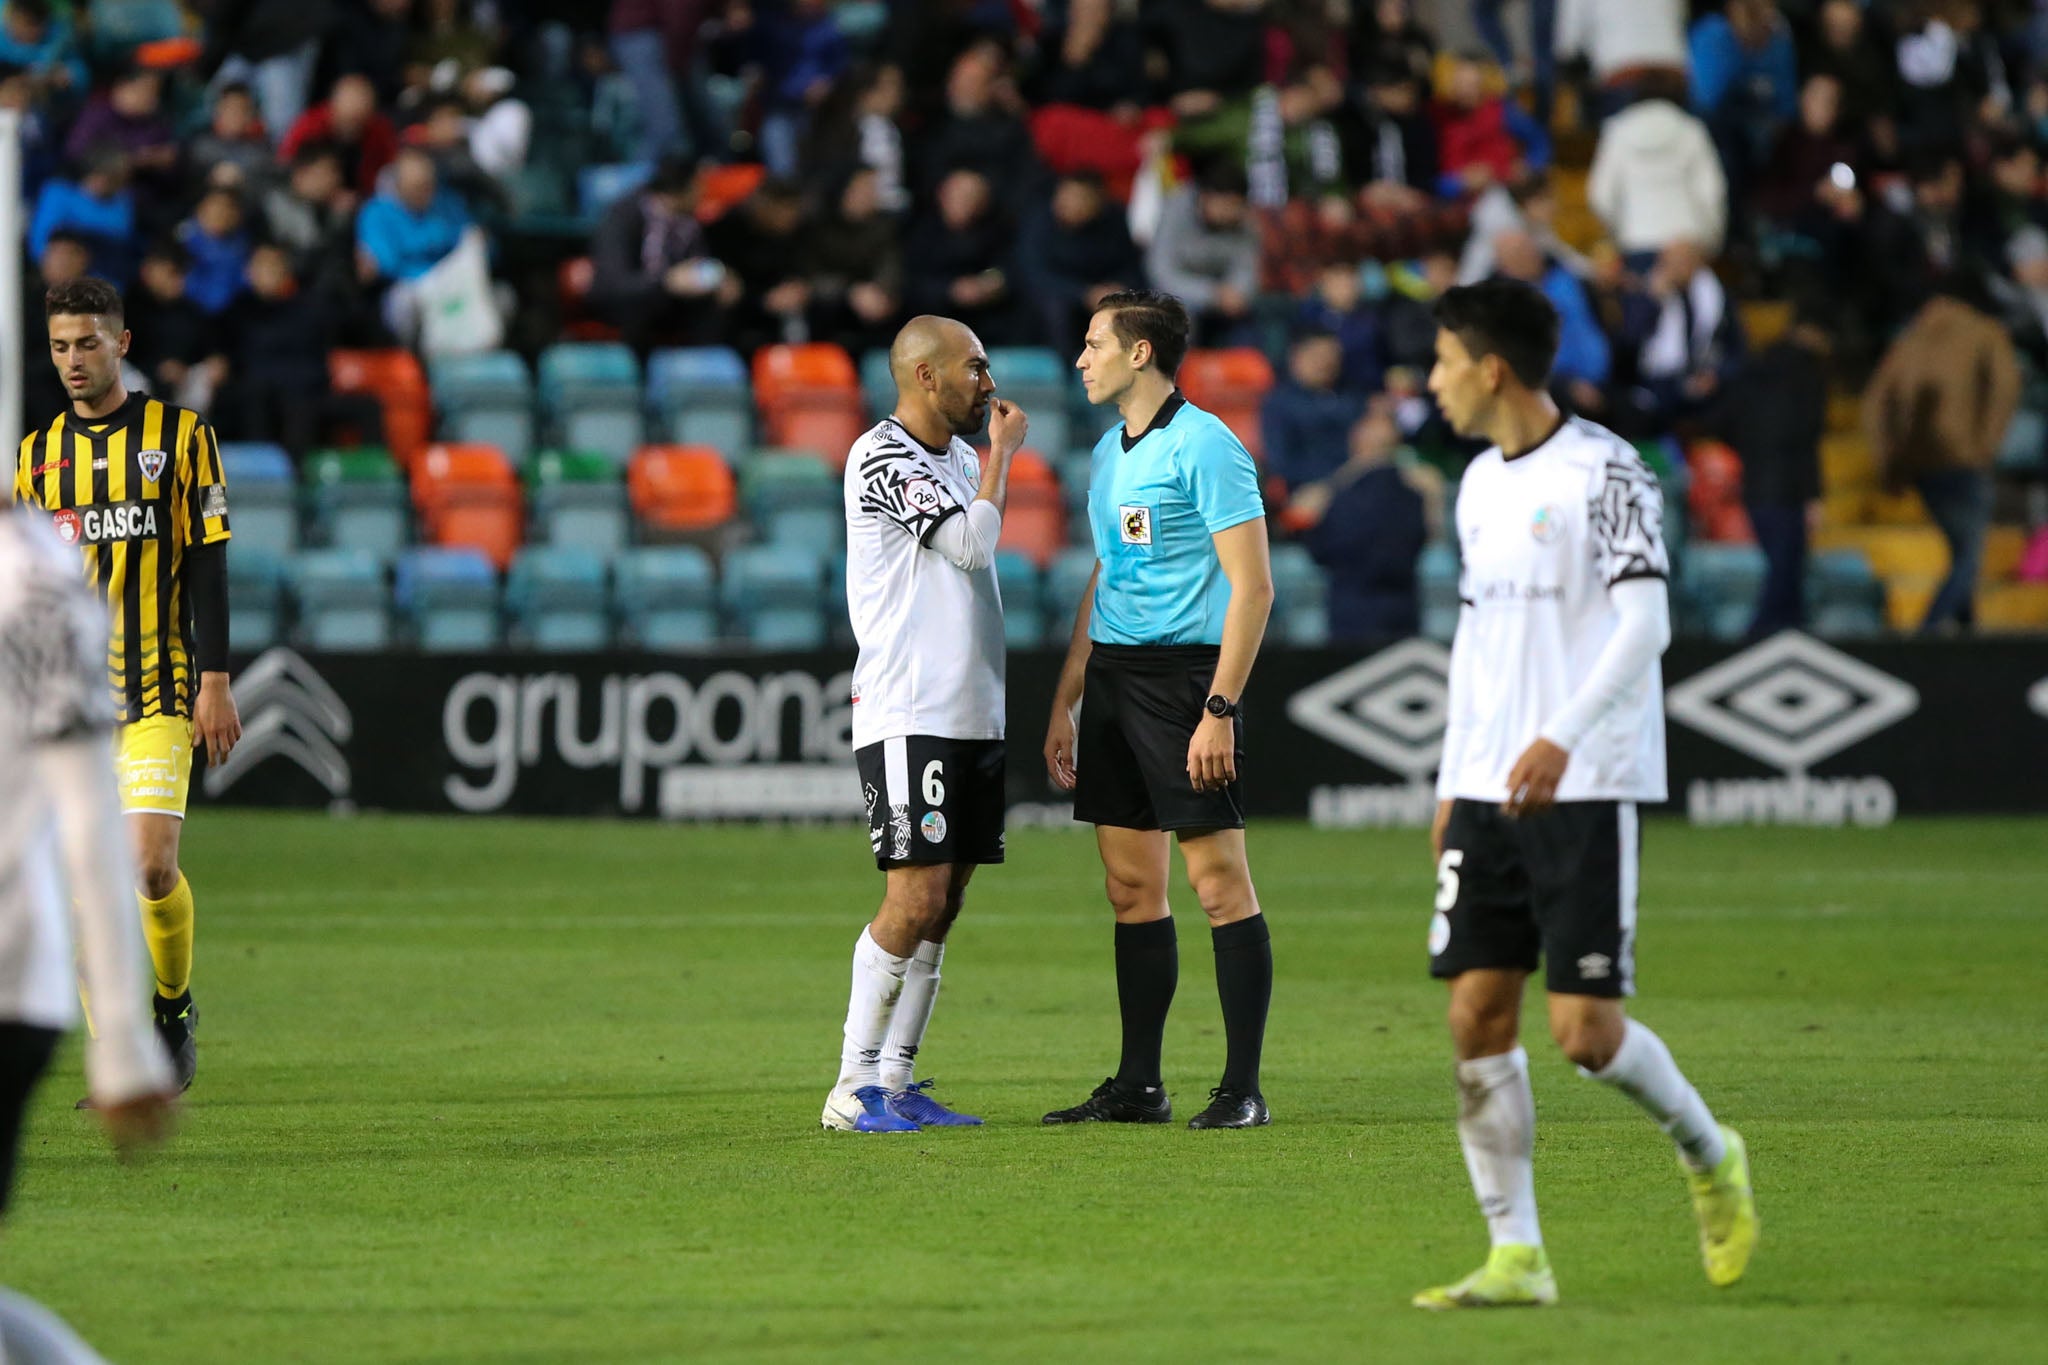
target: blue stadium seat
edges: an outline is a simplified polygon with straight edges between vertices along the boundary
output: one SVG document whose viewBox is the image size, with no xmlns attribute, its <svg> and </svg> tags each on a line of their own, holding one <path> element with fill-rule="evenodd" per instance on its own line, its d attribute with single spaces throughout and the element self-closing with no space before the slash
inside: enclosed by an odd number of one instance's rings
<svg viewBox="0 0 2048 1365">
<path fill-rule="evenodd" d="M 725 347 L 665 349 L 651 354 L 648 366 L 648 400 L 658 432 L 674 444 L 710 446 L 735 463 L 751 448 L 754 438 L 754 404 L 749 373 L 742 357 Z"/>
<path fill-rule="evenodd" d="M 182 37 L 185 33 L 184 17 L 176 0 L 94 0 L 91 9 L 91 40 L 95 50 L 105 53 L 132 48 L 146 43 Z"/>
<path fill-rule="evenodd" d="M 409 500 L 405 487 L 394 478 L 387 482 L 342 481 L 314 483 L 308 495 L 312 527 L 322 544 L 366 550 L 386 560 L 394 559 L 410 543 Z M 236 520 L 237 540 L 242 525 Z"/>
<path fill-rule="evenodd" d="M 297 604 L 298 624 L 294 637 L 302 646 L 317 651 L 381 651 L 390 647 L 392 634 L 388 592 L 381 563 L 374 555 L 353 548 L 305 551 L 289 564 L 288 579 Z"/>
<path fill-rule="evenodd" d="M 1417 568 L 1421 635 L 1447 644 L 1454 635 L 1460 610 L 1459 587 L 1459 566 L 1455 549 L 1448 544 L 1434 543 L 1425 547 L 1418 559 Z"/>
<path fill-rule="evenodd" d="M 1329 629 L 1327 611 L 1323 603 L 1301 603 L 1280 613 L 1280 637 L 1288 646 L 1296 648 L 1319 648 L 1329 643 Z"/>
<path fill-rule="evenodd" d="M 531 505 L 535 538 L 551 545 L 579 547 L 610 557 L 629 544 L 632 520 L 625 488 L 619 484 L 579 483 L 543 484 L 532 491 Z"/>
<path fill-rule="evenodd" d="M 224 473 L 230 486 L 238 495 L 245 489 L 253 490 L 265 486 L 281 486 L 288 489 L 294 485 L 296 477 L 295 467 L 289 455 L 282 446 L 266 442 L 224 442 L 219 446 Z"/>
<path fill-rule="evenodd" d="M 1454 595 L 1459 576 L 1459 563 L 1455 547 L 1442 543 L 1433 543 L 1425 547 L 1417 561 L 1417 573 L 1419 582 L 1425 587 L 1434 584 L 1450 584 Z"/>
<path fill-rule="evenodd" d="M 742 626 L 749 617 L 764 610 L 780 608 L 818 609 L 827 599 L 825 557 L 818 553 L 782 546 L 753 546 L 734 551 L 724 560 L 721 596 L 728 611 Z"/>
<path fill-rule="evenodd" d="M 587 549 L 561 546 L 532 546 L 521 551 L 511 566 L 506 580 L 505 605 L 520 638 L 542 652 L 567 652 L 601 649 L 611 642 L 610 603 L 607 560 Z"/>
<path fill-rule="evenodd" d="M 720 637 L 717 584 L 710 558 L 702 549 L 692 546 L 638 548 L 619 556 L 614 565 L 616 600 L 627 636 L 649 649 L 683 652 L 701 652 L 715 647 Z"/>
<path fill-rule="evenodd" d="M 577 172 L 578 208 L 585 219 L 596 220 L 617 200 L 637 191 L 651 177 L 653 166 L 646 162 L 623 163 L 583 166 Z"/>
<path fill-rule="evenodd" d="M 1321 608 L 1326 599 L 1327 587 L 1323 573 L 1304 547 L 1297 543 L 1283 543 L 1272 545 L 1270 552 L 1271 567 L 1275 591 L 1275 609 L 1283 614 L 1304 607 Z"/>
<path fill-rule="evenodd" d="M 1809 558 L 1804 589 L 1810 629 L 1819 634 L 1832 637 L 1865 638 L 1883 634 L 1886 626 L 1886 589 L 1863 552 L 1852 547 L 1819 552 Z"/>
<path fill-rule="evenodd" d="M 1050 616 L 1055 620 L 1071 624 L 1096 564 L 1093 549 L 1086 546 L 1073 546 L 1059 553 L 1047 569 L 1042 588 L 1042 600 Z"/>
<path fill-rule="evenodd" d="M 806 451 L 773 452 L 763 451 L 755 453 L 739 470 L 740 497 L 745 512 L 758 524 L 764 524 L 771 513 L 800 507 L 830 510 L 844 519 L 844 492 L 841 478 L 814 454 Z"/>
<path fill-rule="evenodd" d="M 245 544 L 237 537 L 228 542 L 228 593 L 231 641 L 239 649 L 257 651 L 269 648 L 283 637 L 286 601 L 284 561 L 277 556 Z"/>
<path fill-rule="evenodd" d="M 299 520 L 294 497 L 289 487 L 250 485 L 231 494 L 232 541 L 280 557 L 290 557 L 300 546 Z"/>
<path fill-rule="evenodd" d="M 768 509 L 762 528 L 764 541 L 772 545 L 835 551 L 845 539 L 845 517 L 839 509 L 811 506 Z"/>
<path fill-rule="evenodd" d="M 1043 606 L 1045 575 L 1031 558 L 1014 551 L 999 550 L 994 564 L 1005 613 L 1015 610 L 1036 610 Z"/>
<path fill-rule="evenodd" d="M 447 440 L 495 445 L 514 461 L 523 460 L 534 446 L 534 391 L 526 366 L 516 353 L 501 350 L 473 355 L 437 357 L 430 365 L 429 376 L 435 407 L 443 414 L 442 431 Z"/>
<path fill-rule="evenodd" d="M 400 612 L 411 621 L 420 649 L 430 652 L 459 652 L 494 648 L 500 641 L 499 591 L 496 573 L 489 559 L 479 551 L 446 547 L 422 547 L 401 557 L 396 568 L 394 600 Z"/>
<path fill-rule="evenodd" d="M 886 350 L 872 349 L 862 353 L 859 359 L 859 381 L 864 405 L 870 418 L 878 420 L 894 411 L 896 394 Z"/>
<path fill-rule="evenodd" d="M 1023 406 L 1031 422 L 1025 445 L 1040 452 L 1066 452 L 1075 429 L 1067 399 L 1071 382 L 1071 364 L 1049 349 L 1034 347 L 996 347 L 989 350 L 991 374 L 999 396 Z"/>
<path fill-rule="evenodd" d="M 757 649 L 785 651 L 808 651 L 825 648 L 828 636 L 825 614 L 818 608 L 782 606 L 759 609 L 743 619 L 743 639 Z"/>
<path fill-rule="evenodd" d="M 551 346 L 541 355 L 538 388 L 540 402 L 552 421 L 557 439 L 568 448 L 605 453 L 622 466 L 645 438 L 641 377 L 638 362 L 629 348 L 619 343 L 565 342 Z"/>
<path fill-rule="evenodd" d="M 1752 619 L 1767 565 L 1762 551 L 1754 545 L 1696 542 L 1688 548 L 1681 577 L 1683 587 L 1693 596 L 1708 634 L 1718 640 L 1737 640 L 1745 634 Z"/>
</svg>

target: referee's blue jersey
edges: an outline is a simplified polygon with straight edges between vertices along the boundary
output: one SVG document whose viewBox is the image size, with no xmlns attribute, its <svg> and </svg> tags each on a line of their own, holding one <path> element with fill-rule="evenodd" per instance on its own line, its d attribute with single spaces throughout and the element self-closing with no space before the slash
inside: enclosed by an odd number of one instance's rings
<svg viewBox="0 0 2048 1365">
<path fill-rule="evenodd" d="M 1212 535 L 1264 515 L 1256 468 L 1250 453 L 1221 420 L 1193 405 L 1176 389 L 1143 433 L 1133 441 L 1120 424 L 1103 435 L 1093 450 L 1088 505 L 1095 552 L 1101 565 L 1088 633 L 1093 642 L 1116 645 L 1220 645 L 1231 590 L 1212 542 Z"/>
</svg>

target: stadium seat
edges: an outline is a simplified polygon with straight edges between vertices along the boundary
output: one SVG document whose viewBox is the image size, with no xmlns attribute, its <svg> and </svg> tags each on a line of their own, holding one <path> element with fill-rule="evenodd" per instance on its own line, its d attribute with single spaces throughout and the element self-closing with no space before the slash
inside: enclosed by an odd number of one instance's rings
<svg viewBox="0 0 2048 1365">
<path fill-rule="evenodd" d="M 386 441 L 396 461 L 408 466 L 429 443 L 432 426 L 432 400 L 426 377 L 417 359 L 410 351 L 396 348 L 381 350 L 337 350 L 329 353 L 329 380 L 335 392 L 372 396 L 382 407 Z"/>
<path fill-rule="evenodd" d="M 389 596 L 380 562 L 367 552 L 349 549 L 305 551 L 290 563 L 288 580 L 297 605 L 298 623 L 293 637 L 301 646 L 315 651 L 368 652 L 387 650 L 392 642 Z"/>
<path fill-rule="evenodd" d="M 540 358 L 538 390 L 540 401 L 557 437 L 570 448 L 608 454 L 622 466 L 644 439 L 642 387 L 638 362 L 630 349 L 620 343 L 566 342 L 549 347 Z"/>
<path fill-rule="evenodd" d="M 653 165 L 647 161 L 583 166 L 576 175 L 578 209 L 584 219 L 595 221 L 616 201 L 639 190 L 652 175 Z"/>
<path fill-rule="evenodd" d="M 1062 624 L 1059 630 L 1071 625 L 1089 581 L 1095 570 L 1096 560 L 1092 547 L 1074 546 L 1060 552 L 1047 567 L 1042 590 L 1042 598 L 1051 619 Z"/>
<path fill-rule="evenodd" d="M 717 586 L 710 557 L 693 545 L 636 549 L 615 560 L 615 596 L 626 636 L 646 649 L 680 652 L 701 652 L 716 646 L 720 637 Z"/>
<path fill-rule="evenodd" d="M 1249 347 L 1189 350 L 1178 375 L 1178 383 L 1189 401 L 1217 416 L 1234 432 L 1256 458 L 1263 459 L 1259 419 L 1260 406 L 1275 381 L 1271 365 L 1262 353 Z"/>
<path fill-rule="evenodd" d="M 756 649 L 782 651 L 809 651 L 825 648 L 828 638 L 828 627 L 824 612 L 820 608 L 775 607 L 756 610 L 741 619 L 742 639 Z"/>
<path fill-rule="evenodd" d="M 757 162 L 705 166 L 700 182 L 699 216 L 706 221 L 714 221 L 750 196 L 766 176 L 766 167 Z M 716 83 L 719 78 L 713 78 L 712 90 L 706 92 L 716 101 Z"/>
<path fill-rule="evenodd" d="M 223 470 L 231 490 L 234 539 L 244 545 L 281 558 L 288 558 L 299 548 L 301 541 L 293 463 L 282 447 L 267 443 L 227 443 L 219 446 Z"/>
<path fill-rule="evenodd" d="M 440 444 L 429 448 L 414 470 L 413 498 L 420 517 L 423 538 L 435 546 L 476 549 L 501 568 L 508 565 L 524 538 L 523 505 L 519 484 L 502 452 L 485 445 Z"/>
<path fill-rule="evenodd" d="M 1284 542 L 1271 546 L 1270 560 L 1275 592 L 1275 612 L 1284 614 L 1299 609 L 1321 609 L 1327 599 L 1327 583 L 1321 567 L 1315 563 L 1305 547 L 1297 543 Z"/>
<path fill-rule="evenodd" d="M 1708 634 L 1719 640 L 1741 639 L 1752 619 L 1766 569 L 1764 554 L 1753 545 L 1700 542 L 1689 547 L 1681 584 L 1695 601 Z"/>
<path fill-rule="evenodd" d="M 843 513 L 835 508 L 799 506 L 769 510 L 760 527 L 762 540 L 769 544 L 817 550 L 838 550 L 844 541 L 846 525 Z"/>
<path fill-rule="evenodd" d="M 739 481 L 741 500 L 750 518 L 761 524 L 773 512 L 800 507 L 830 510 L 844 519 L 842 482 L 823 461 L 811 452 L 799 450 L 757 450 L 742 468 Z"/>
<path fill-rule="evenodd" d="M 625 548 L 631 541 L 631 516 L 624 483 L 576 483 L 543 484 L 532 493 L 532 527 L 535 538 L 551 546 L 580 548 L 608 557 Z"/>
<path fill-rule="evenodd" d="M 1066 504 L 1057 477 L 1044 459 L 1032 450 L 1019 450 L 1011 463 L 1009 496 L 999 543 L 1001 548 L 1021 553 L 1043 568 L 1066 546 Z"/>
<path fill-rule="evenodd" d="M 737 461 L 754 442 L 754 403 L 747 366 L 737 353 L 725 347 L 665 349 L 652 354 L 648 364 L 648 400 L 658 429 L 669 442 L 680 445 L 707 445 L 719 451 L 729 461 Z"/>
<path fill-rule="evenodd" d="M 863 402 L 868 416 L 877 421 L 891 413 L 896 403 L 895 385 L 889 366 L 887 350 L 878 348 L 865 351 L 860 357 L 858 373 Z"/>
<path fill-rule="evenodd" d="M 437 357 L 429 369 L 434 404 L 441 413 L 443 433 L 451 441 L 497 445 L 514 459 L 523 459 L 532 448 L 534 431 L 534 390 L 524 362 L 516 353 L 501 350 L 474 354 Z"/>
<path fill-rule="evenodd" d="M 272 554 L 249 546 L 238 535 L 230 540 L 228 548 L 228 591 L 230 640 L 238 650 L 259 651 L 269 648 L 283 637 L 286 601 L 284 560 Z"/>
<path fill-rule="evenodd" d="M 1421 617 L 1421 634 L 1427 638 L 1448 643 L 1455 632 L 1460 609 L 1459 590 L 1460 567 L 1455 550 L 1450 545 L 1438 543 L 1426 546 L 1417 560 L 1418 595 Z"/>
<path fill-rule="evenodd" d="M 756 400 L 765 407 L 789 397 L 828 393 L 842 396 L 858 394 L 859 384 L 854 363 L 848 351 L 832 343 L 764 346 L 754 357 L 752 372 Z"/>
<path fill-rule="evenodd" d="M 542 546 L 523 549 L 514 561 L 506 579 L 505 604 L 518 640 L 541 652 L 589 651 L 606 647 L 611 641 L 610 605 L 607 581 L 607 560 L 591 550 L 560 546 Z"/>
<path fill-rule="evenodd" d="M 379 447 L 348 450 L 328 450 L 313 453 L 306 462 L 307 502 L 315 535 L 326 545 L 364 549 L 387 560 L 395 557 L 410 541 L 406 490 L 388 452 Z"/>
<path fill-rule="evenodd" d="M 826 599 L 826 562 L 823 554 L 784 546 L 754 546 L 736 550 L 726 557 L 721 585 L 722 602 L 734 619 L 741 622 L 758 611 L 775 608 L 819 608 Z"/>
<path fill-rule="evenodd" d="M 1279 613 L 1279 636 L 1289 647 L 1306 649 L 1323 647 L 1329 643 L 1329 631 L 1327 610 L 1324 604 L 1318 602 L 1295 605 Z"/>
<path fill-rule="evenodd" d="M 461 652 L 493 648 L 500 642 L 499 591 L 496 571 L 491 559 L 475 549 L 434 547 L 411 550 L 398 561 L 394 581 L 394 604 L 411 623 L 419 648 L 428 652 Z"/>
<path fill-rule="evenodd" d="M 430 446 L 412 470 L 411 489 L 415 501 L 423 506 L 456 488 L 489 487 L 517 491 L 518 482 L 512 463 L 501 448 L 485 443 L 444 442 Z"/>
<path fill-rule="evenodd" d="M 702 532 L 727 524 L 737 511 L 737 491 L 731 468 L 719 452 L 708 447 L 656 445 L 639 449 L 629 463 L 627 481 L 630 501 L 636 516 L 652 531 L 672 534 Z"/>
<path fill-rule="evenodd" d="M 1066 451 L 1073 431 L 1068 402 L 1070 364 L 1050 349 L 1034 347 L 996 347 L 989 349 L 990 371 L 999 397 L 1023 406 L 1030 420 L 1029 441 L 1040 451 Z"/>
<path fill-rule="evenodd" d="M 1002 602 L 1006 641 L 1012 649 L 1033 649 L 1045 641 L 1048 627 L 1043 598 L 1044 575 L 1037 563 L 1029 557 L 1016 552 L 999 550 L 994 563 Z"/>
<path fill-rule="evenodd" d="M 835 470 L 843 466 L 852 443 L 869 428 L 853 360 L 843 348 L 827 343 L 766 346 L 755 357 L 753 371 L 755 397 L 761 415 L 763 435 L 775 446 L 810 450 L 826 459 Z"/>
</svg>

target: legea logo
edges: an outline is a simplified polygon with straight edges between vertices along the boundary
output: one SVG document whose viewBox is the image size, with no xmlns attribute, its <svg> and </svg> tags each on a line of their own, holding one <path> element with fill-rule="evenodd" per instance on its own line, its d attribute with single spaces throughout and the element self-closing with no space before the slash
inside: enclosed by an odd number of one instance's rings
<svg viewBox="0 0 2048 1365">
<path fill-rule="evenodd" d="M 243 736 L 224 763 L 209 766 L 202 781 L 208 796 L 219 796 L 251 770 L 271 758 L 281 758 L 299 767 L 321 784 L 335 802 L 347 801 L 351 787 L 351 769 L 342 748 L 352 737 L 352 720 L 348 707 L 312 666 L 289 648 L 274 648 L 262 654 L 234 680 L 232 692 L 244 725 Z"/>
<path fill-rule="evenodd" d="M 1919 707 L 1916 688 L 1807 635 L 1787 630 L 1671 688 L 1666 699 L 1669 717 L 1784 772 L 1782 779 L 1695 780 L 1686 791 L 1689 818 L 1696 824 L 1883 825 L 1895 816 L 1898 798 L 1890 782 L 1881 776 L 1812 778 L 1809 768 L 1909 716 Z"/>
<path fill-rule="evenodd" d="M 1320 827 L 1427 826 L 1436 806 L 1432 777 L 1440 762 L 1447 715 L 1449 651 L 1434 640 L 1412 639 L 1390 647 L 1299 692 L 1288 703 L 1287 714 L 1294 723 L 1403 777 L 1403 784 L 1320 786 L 1311 791 L 1311 821 Z"/>
</svg>

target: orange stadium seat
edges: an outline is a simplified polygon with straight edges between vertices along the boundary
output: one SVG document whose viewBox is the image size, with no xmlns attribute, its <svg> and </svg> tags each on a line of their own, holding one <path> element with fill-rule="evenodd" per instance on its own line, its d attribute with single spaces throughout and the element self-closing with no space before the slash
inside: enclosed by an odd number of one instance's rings
<svg viewBox="0 0 2048 1365">
<path fill-rule="evenodd" d="M 718 450 L 708 446 L 655 445 L 639 448 L 629 462 L 627 479 L 629 496 L 636 515 L 654 529 L 675 532 L 704 531 L 731 521 L 737 512 L 737 488 L 732 470 Z"/>
<path fill-rule="evenodd" d="M 513 467 L 501 449 L 492 445 L 473 443 L 442 443 L 428 447 L 411 471 L 413 500 L 424 510 L 429 503 L 455 492 L 479 488 L 517 489 L 518 479 Z"/>
<path fill-rule="evenodd" d="M 854 360 L 844 348 L 830 343 L 808 343 L 796 345 L 774 345 L 762 348 L 754 358 L 752 374 L 756 401 L 764 412 L 791 397 L 827 393 L 844 393 L 859 401 L 859 384 Z"/>
<path fill-rule="evenodd" d="M 811 452 L 823 458 L 835 472 L 842 471 L 851 447 L 871 425 L 857 397 L 814 395 L 789 399 L 763 411 L 763 436 L 776 447 Z"/>
<path fill-rule="evenodd" d="M 1027 557 L 1044 570 L 1066 545 L 1066 521 L 1064 503 L 1056 482 L 1017 482 L 1016 477 L 1017 464 L 1013 463 L 1008 504 L 1004 514 L 999 549 L 1015 551 Z"/>
<path fill-rule="evenodd" d="M 413 353 L 399 348 L 372 350 L 335 350 L 329 354 L 330 381 L 336 393 L 365 394 L 377 399 L 384 412 L 385 444 L 400 465 L 408 468 L 428 444 L 432 428 L 432 401 L 424 371 Z"/>
<path fill-rule="evenodd" d="M 429 544 L 475 549 L 487 556 L 501 573 L 508 568 L 524 542 L 524 520 L 521 494 L 516 486 L 508 488 L 491 485 L 462 485 L 451 489 L 423 512 L 423 523 Z"/>
<path fill-rule="evenodd" d="M 752 194 L 766 176 L 766 167 L 757 163 L 740 163 L 707 168 L 702 176 L 697 217 L 706 222 L 714 221 Z"/>
<path fill-rule="evenodd" d="M 1256 458 L 1264 459 L 1259 424 L 1259 410 L 1274 381 L 1273 369 L 1262 353 L 1251 347 L 1192 350 L 1186 355 L 1178 375 L 1179 386 L 1191 402 L 1219 417 Z"/>
</svg>

